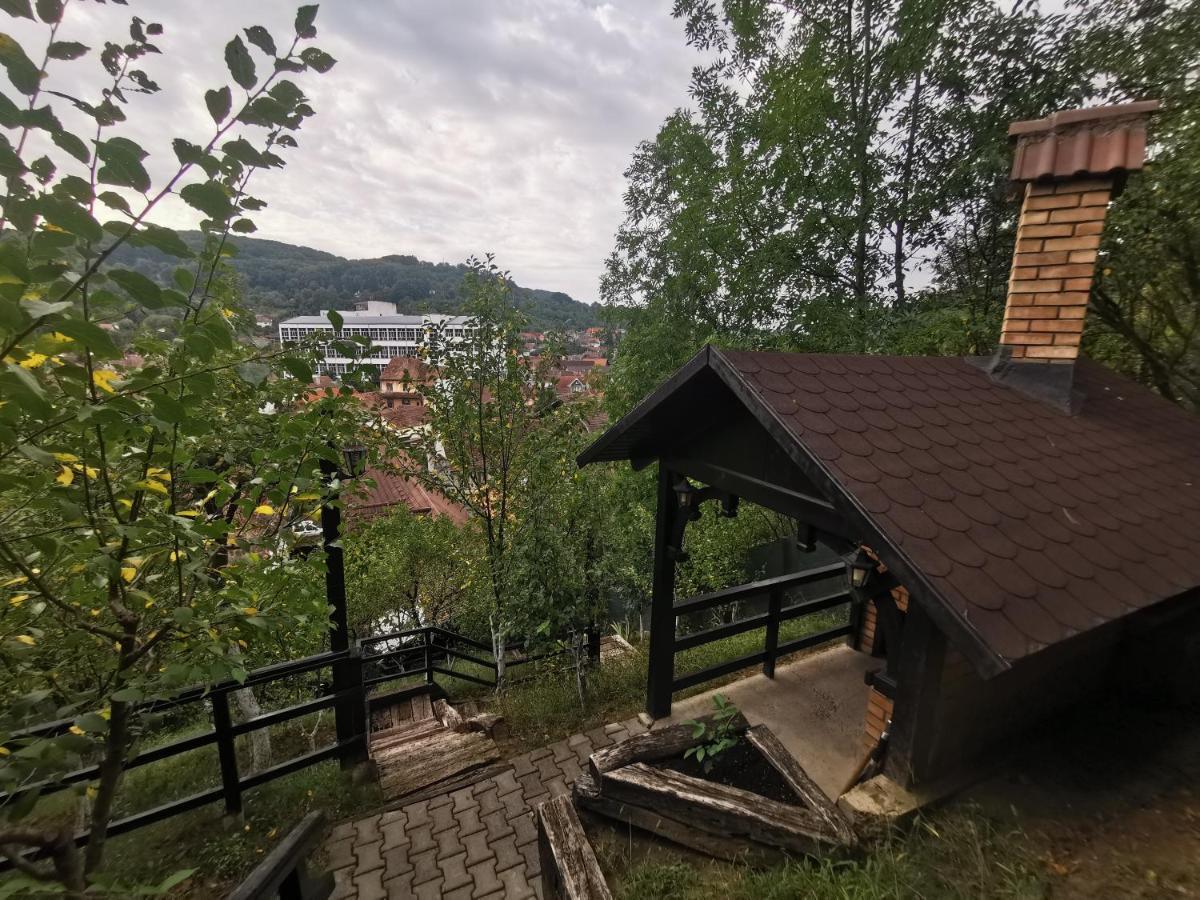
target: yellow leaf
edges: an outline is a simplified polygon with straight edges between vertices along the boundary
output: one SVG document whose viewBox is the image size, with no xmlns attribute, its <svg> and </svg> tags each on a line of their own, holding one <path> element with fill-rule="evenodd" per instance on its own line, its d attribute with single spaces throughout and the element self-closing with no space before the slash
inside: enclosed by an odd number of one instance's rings
<svg viewBox="0 0 1200 900">
<path fill-rule="evenodd" d="M 137 575 L 137 569 L 133 567 L 121 567 L 120 574 L 124 581 L 128 583 L 133 581 Z"/>
<path fill-rule="evenodd" d="M 59 474 L 55 479 L 58 484 L 65 486 L 70 485 L 74 479 L 74 475 L 70 468 L 62 466 Z"/>
<path fill-rule="evenodd" d="M 256 514 L 265 515 L 273 515 L 275 511 L 273 507 L 268 504 L 263 504 L 256 507 L 255 512 Z"/>
<path fill-rule="evenodd" d="M 82 735 L 85 733 L 83 729 L 76 725 L 73 725 L 68 729 L 70 733 L 77 735 Z"/>
<path fill-rule="evenodd" d="M 99 608 L 91 608 L 90 613 L 93 617 L 97 617 L 100 615 L 101 611 Z"/>
<path fill-rule="evenodd" d="M 36 353 L 31 353 L 19 363 L 22 368 L 30 369 L 39 367 L 45 363 L 49 358 L 46 354 Z"/>
<path fill-rule="evenodd" d="M 11 605 L 19 607 L 30 595 L 25 593 L 19 594 L 10 597 L 9 601 Z"/>
<path fill-rule="evenodd" d="M 133 486 L 138 489 L 152 491 L 164 495 L 169 495 L 169 491 L 164 485 L 157 481 L 147 480 L 135 482 Z"/>
<path fill-rule="evenodd" d="M 97 788 L 93 785 L 88 785 L 86 789 L 86 796 L 90 799 L 94 799 L 98 792 Z"/>
<path fill-rule="evenodd" d="M 253 616 L 257 615 L 258 611 L 256 607 L 249 606 L 242 608 L 242 612 L 248 616 Z"/>
<path fill-rule="evenodd" d="M 63 452 L 53 452 L 51 455 L 60 462 L 68 463 L 77 462 L 79 458 L 74 454 Z"/>
<path fill-rule="evenodd" d="M 25 583 L 29 580 L 25 575 L 19 575 L 11 578 L 1 584 L 2 587 L 7 587 Z"/>
<path fill-rule="evenodd" d="M 176 513 L 176 515 L 187 517 L 197 517 L 199 514 L 199 512 L 195 510 L 184 510 Z"/>
<path fill-rule="evenodd" d="M 8 748 L 0 746 L 0 756 L 5 756 L 9 755 L 11 751 L 8 750 Z"/>
<path fill-rule="evenodd" d="M 111 713 L 111 708 L 106 707 L 106 708 L 100 710 L 99 713 L 100 717 L 106 720 L 110 719 Z"/>
<path fill-rule="evenodd" d="M 17 635 L 15 640 L 23 644 L 30 646 L 35 645 L 36 641 L 32 636 L 26 635 Z"/>
<path fill-rule="evenodd" d="M 115 393 L 112 382 L 119 380 L 118 372 L 110 369 L 98 369 L 93 372 L 93 383 L 102 390 L 108 393 Z"/>
<path fill-rule="evenodd" d="M 172 551 L 168 554 L 168 558 L 170 562 L 175 562 L 179 560 L 184 555 L 177 551 Z"/>
</svg>

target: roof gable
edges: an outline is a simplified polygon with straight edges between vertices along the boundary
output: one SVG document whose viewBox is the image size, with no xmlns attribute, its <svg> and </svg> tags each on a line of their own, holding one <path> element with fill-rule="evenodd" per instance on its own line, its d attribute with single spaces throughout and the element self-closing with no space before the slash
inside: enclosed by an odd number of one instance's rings
<svg viewBox="0 0 1200 900">
<path fill-rule="evenodd" d="M 970 362 L 955 358 L 808 355 L 706 349 L 581 456 L 580 461 L 650 456 L 666 410 L 677 420 L 686 413 L 679 401 L 708 373 L 721 379 L 791 452 L 796 462 L 914 593 L 940 607 L 935 619 L 983 670 L 993 673 L 1036 651 L 1200 585 L 1200 558 L 1188 546 L 1187 536 L 1200 522 L 1200 421 L 1142 387 L 1086 361 L 1078 365 L 1077 384 L 1088 396 L 1078 415 L 1068 415 L 995 382 Z"/>
</svg>

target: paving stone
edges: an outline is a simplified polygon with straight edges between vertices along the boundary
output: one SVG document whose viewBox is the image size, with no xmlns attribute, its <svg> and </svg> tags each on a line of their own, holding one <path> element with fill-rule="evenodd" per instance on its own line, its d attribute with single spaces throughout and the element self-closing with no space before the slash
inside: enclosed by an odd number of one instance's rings
<svg viewBox="0 0 1200 900">
<path fill-rule="evenodd" d="M 535 818 L 533 812 L 528 812 L 526 815 L 510 820 L 510 824 L 514 827 L 516 844 L 519 847 L 537 840 L 537 828 Z"/>
<path fill-rule="evenodd" d="M 355 892 L 352 877 L 353 874 L 352 867 L 347 866 L 333 870 L 334 880 L 334 889 L 330 896 L 329 900 L 342 900 L 353 897 Z"/>
<path fill-rule="evenodd" d="M 549 780 L 546 785 L 551 797 L 559 797 L 570 793 L 570 788 L 565 779 L 560 776 Z"/>
<path fill-rule="evenodd" d="M 433 879 L 442 879 L 442 873 L 437 864 L 437 857 L 435 848 L 409 857 L 414 869 L 413 885 L 418 886 Z"/>
<path fill-rule="evenodd" d="M 464 848 L 455 829 L 450 829 L 434 835 L 438 845 L 437 854 L 439 861 L 464 852 Z"/>
<path fill-rule="evenodd" d="M 463 810 L 462 813 L 456 814 L 457 821 L 459 822 L 459 833 L 461 837 L 483 831 L 485 826 L 480 820 L 478 805 L 473 805 Z"/>
<path fill-rule="evenodd" d="M 530 758 L 530 754 L 523 754 L 520 756 L 516 757 L 511 760 L 513 777 L 517 779 L 534 771 L 535 767 L 534 761 Z M 497 776 L 498 781 L 501 776 Z M 501 790 L 502 794 L 506 791 Z"/>
<path fill-rule="evenodd" d="M 558 768 L 555 761 L 552 757 L 545 757 L 537 761 L 537 772 L 540 779 L 544 782 L 560 775 Z"/>
<path fill-rule="evenodd" d="M 648 730 L 641 720 L 635 716 L 622 722 L 621 725 L 632 735 L 644 733 Z"/>
<path fill-rule="evenodd" d="M 605 731 L 603 727 L 596 727 L 586 732 L 586 735 L 593 744 L 594 749 L 599 749 L 607 747 L 613 743 Z"/>
<path fill-rule="evenodd" d="M 440 877 L 436 879 L 416 886 L 414 892 L 413 897 L 417 900 L 440 900 L 443 896 L 443 882 Z"/>
<path fill-rule="evenodd" d="M 408 820 L 408 827 L 411 828 L 431 823 L 431 818 L 429 812 L 429 805 L 428 801 L 421 801 L 406 806 L 403 808 Z"/>
<path fill-rule="evenodd" d="M 590 757 L 594 751 L 589 740 L 575 746 L 576 758 L 581 767 L 586 767 L 590 761 Z"/>
<path fill-rule="evenodd" d="M 617 731 L 621 730 L 622 726 L 618 723 L 610 723 L 603 726 L 603 727 L 606 734 L 612 734 Z"/>
<path fill-rule="evenodd" d="M 466 884 L 470 884 L 472 879 L 465 866 L 466 853 L 464 852 L 445 858 L 439 858 L 438 865 L 441 869 L 444 877 L 444 889 L 448 891 Z"/>
<path fill-rule="evenodd" d="M 505 887 L 506 897 L 512 900 L 527 900 L 535 895 L 533 889 L 528 882 L 524 865 L 522 865 L 499 872 L 499 877 Z"/>
<path fill-rule="evenodd" d="M 382 845 L 384 849 L 410 843 L 407 834 L 407 818 L 401 818 L 384 823 L 381 829 L 382 835 Z"/>
<path fill-rule="evenodd" d="M 554 761 L 558 762 L 573 756 L 573 750 L 566 740 L 560 740 L 550 745 L 549 748 L 551 750 Z"/>
<path fill-rule="evenodd" d="M 493 893 L 480 896 L 477 894 L 478 900 L 507 900 L 507 896 L 503 888 L 502 889 Z"/>
<path fill-rule="evenodd" d="M 406 873 L 412 872 L 414 868 L 410 860 L 409 845 L 404 845 L 385 850 L 383 854 L 384 864 L 384 876 L 385 881 Z"/>
<path fill-rule="evenodd" d="M 459 887 L 447 891 L 442 895 L 445 900 L 472 900 L 473 892 L 473 884 L 469 882 Z"/>
<path fill-rule="evenodd" d="M 495 783 L 498 795 L 501 797 L 511 792 L 519 789 L 519 785 L 516 780 L 515 767 L 499 773 L 493 780 Z"/>
<path fill-rule="evenodd" d="M 525 859 L 526 869 L 526 877 L 531 880 L 540 874 L 540 861 L 538 844 L 536 840 L 517 847 Z"/>
<path fill-rule="evenodd" d="M 474 834 L 462 837 L 462 843 L 466 850 L 466 866 L 469 867 L 486 859 L 494 858 L 495 854 L 490 845 L 486 831 L 480 831 Z"/>
<path fill-rule="evenodd" d="M 485 818 L 489 814 L 503 809 L 503 805 L 500 799 L 498 789 L 495 785 L 491 785 L 487 791 L 480 793 L 476 793 L 476 798 L 479 803 L 479 814 L 481 818 Z"/>
<path fill-rule="evenodd" d="M 562 773 L 564 780 L 569 784 L 574 783 L 582 773 L 582 768 L 578 761 L 573 757 L 559 763 L 559 767 Z"/>
<path fill-rule="evenodd" d="M 389 900 L 411 900 L 414 894 L 412 883 L 414 872 L 410 871 L 390 879 L 385 878 L 383 885 Z"/>
<path fill-rule="evenodd" d="M 535 763 L 544 758 L 551 757 L 552 759 L 553 754 L 552 750 L 548 747 L 542 747 L 530 752 L 528 755 L 530 762 Z"/>
<path fill-rule="evenodd" d="M 386 900 L 386 894 L 382 882 L 383 869 L 377 869 L 354 878 L 354 886 L 358 900 Z"/>
<path fill-rule="evenodd" d="M 569 746 L 574 747 L 583 743 L 587 743 L 588 740 L 586 735 L 581 733 L 577 733 L 566 739 Z"/>
<path fill-rule="evenodd" d="M 386 828 L 387 825 L 397 821 L 407 823 L 408 818 L 407 814 L 403 808 L 385 811 L 380 817 L 380 822 L 381 828 Z"/>
<path fill-rule="evenodd" d="M 357 861 L 354 871 L 356 880 L 362 875 L 375 869 L 381 869 L 384 863 L 381 854 L 381 840 L 377 839 L 368 843 L 355 845 L 354 851 Z"/>
<path fill-rule="evenodd" d="M 547 790 L 543 784 L 541 779 L 537 773 L 523 776 L 520 780 L 524 796 L 524 804 L 531 804 L 535 802 L 535 798 L 545 794 Z M 507 798 L 514 795 L 506 795 L 505 800 L 505 805 L 511 812 L 513 807 L 509 805 Z"/>
<path fill-rule="evenodd" d="M 454 818 L 452 805 L 449 802 L 431 810 L 432 824 L 432 830 L 435 835 L 457 825 L 456 819 Z"/>
<path fill-rule="evenodd" d="M 356 862 L 353 850 L 354 844 L 354 837 L 350 836 L 327 844 L 330 868 L 337 869 L 348 866 L 353 866 Z"/>
<path fill-rule="evenodd" d="M 428 803 L 431 814 L 434 809 L 453 803 L 453 798 L 448 794 L 443 794 L 429 799 Z"/>
<path fill-rule="evenodd" d="M 490 858 L 468 867 L 474 886 L 473 895 L 477 897 L 503 889 L 504 885 L 497 876 L 494 859 Z"/>
<path fill-rule="evenodd" d="M 474 807 L 478 805 L 473 796 L 471 787 L 467 787 L 452 792 L 450 795 L 454 803 L 453 811 L 456 816 L 461 812 L 468 808 Z"/>
<path fill-rule="evenodd" d="M 355 826 L 356 836 L 355 845 L 381 840 L 380 827 L 380 814 L 355 821 Z"/>
<path fill-rule="evenodd" d="M 505 810 L 501 808 L 484 816 L 482 820 L 486 828 L 488 841 L 496 841 L 515 833 L 505 814 Z"/>
<path fill-rule="evenodd" d="M 410 828 L 407 834 L 410 843 L 408 849 L 410 856 L 414 856 L 425 851 L 436 848 L 437 844 L 433 836 L 431 823 L 415 828 Z"/>
<path fill-rule="evenodd" d="M 354 836 L 356 832 L 352 821 L 337 823 L 331 830 L 327 841 L 331 843 L 345 839 L 345 838 Z"/>
<path fill-rule="evenodd" d="M 619 744 L 630 737 L 630 733 L 623 728 L 619 727 L 618 730 L 609 732 L 609 736 L 612 740 L 614 744 Z"/>
<path fill-rule="evenodd" d="M 495 854 L 495 867 L 497 871 L 502 871 L 513 866 L 524 864 L 524 857 L 517 848 L 516 835 L 511 833 L 508 837 L 491 842 L 491 847 Z"/>
</svg>

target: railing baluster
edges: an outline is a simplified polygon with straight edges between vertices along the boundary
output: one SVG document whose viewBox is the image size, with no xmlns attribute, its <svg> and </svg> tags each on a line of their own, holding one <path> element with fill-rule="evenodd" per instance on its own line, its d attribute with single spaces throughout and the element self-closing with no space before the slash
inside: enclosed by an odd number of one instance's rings
<svg viewBox="0 0 1200 900">
<path fill-rule="evenodd" d="M 768 608 L 768 618 L 765 635 L 765 647 L 766 657 L 763 664 L 763 674 L 770 678 L 774 679 L 782 601 L 782 588 L 774 587 L 769 591 Z"/>
<path fill-rule="evenodd" d="M 222 691 L 211 694 L 214 724 L 226 814 L 239 816 L 242 812 L 242 798 L 237 763 L 235 742 L 227 692 Z"/>
</svg>

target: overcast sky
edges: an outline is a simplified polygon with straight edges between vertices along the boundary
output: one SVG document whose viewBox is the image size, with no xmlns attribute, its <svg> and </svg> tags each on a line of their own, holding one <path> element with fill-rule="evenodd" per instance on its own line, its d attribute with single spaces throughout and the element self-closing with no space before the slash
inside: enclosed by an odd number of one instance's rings
<svg viewBox="0 0 1200 900">
<path fill-rule="evenodd" d="M 687 103 L 687 88 L 695 54 L 684 43 L 681 23 L 669 17 L 670 0 L 328 0 L 320 6 L 316 44 L 340 60 L 328 74 L 298 77 L 318 113 L 303 128 L 285 171 L 268 174 L 253 188 L 270 206 L 255 216 L 259 236 L 301 244 L 354 258 L 404 252 L 434 261 L 457 262 L 491 250 L 523 285 L 566 291 L 581 301 L 597 300 L 599 274 L 622 216 L 623 172 L 638 141 L 652 137 L 666 115 Z M 175 164 L 169 139 L 179 135 L 204 144 L 213 127 L 203 103 L 203 90 L 228 82 L 222 48 L 238 29 L 255 24 L 266 26 L 281 44 L 291 36 L 296 3 L 279 0 L 131 1 L 128 7 L 72 2 L 58 38 L 80 41 L 100 50 L 104 34 L 122 36 L 132 15 L 163 23 L 162 56 L 149 56 L 145 68 L 164 90 L 153 98 L 135 98 L 126 132 L 151 152 L 151 175 Z M 52 64 L 49 87 L 70 91 L 100 66 L 95 53 L 77 62 Z M 44 27 L 21 22 L 13 29 L 32 57 L 40 60 Z M 188 209 L 179 203 L 164 211 L 163 222 L 179 227 L 191 224 Z"/>
</svg>

